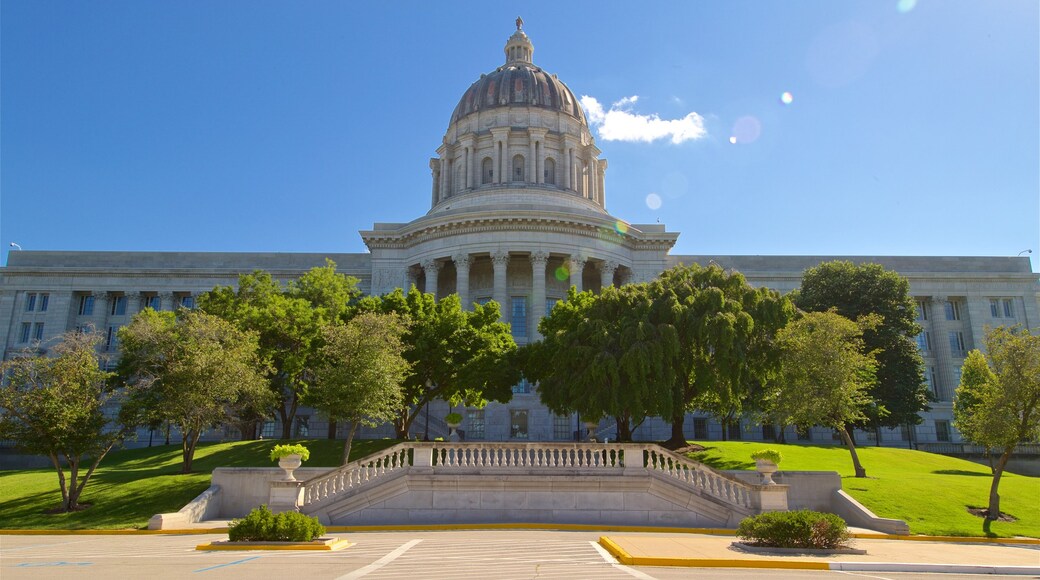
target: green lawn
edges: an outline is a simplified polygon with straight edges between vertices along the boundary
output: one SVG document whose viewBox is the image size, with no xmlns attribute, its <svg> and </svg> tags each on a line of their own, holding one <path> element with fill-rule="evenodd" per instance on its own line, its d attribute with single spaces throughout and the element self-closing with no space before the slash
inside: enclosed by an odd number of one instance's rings
<svg viewBox="0 0 1040 580">
<path fill-rule="evenodd" d="M 879 516 L 906 520 L 913 534 L 979 536 L 983 535 L 1040 537 L 1040 478 L 1005 473 L 1000 484 L 1001 510 L 1018 518 L 1014 523 L 993 522 L 988 533 L 983 528 L 983 520 L 967 512 L 967 506 L 986 507 L 992 477 L 988 466 L 931 453 L 882 447 L 856 448 L 869 478 L 855 479 L 850 454 L 846 448 L 838 446 L 781 445 L 757 442 L 697 442 L 707 448 L 705 452 L 690 454 L 693 458 L 720 469 L 755 469 L 749 454 L 762 448 L 775 448 L 783 453 L 780 470 L 836 471 L 842 475 L 844 490 Z"/>
<path fill-rule="evenodd" d="M 267 455 L 278 440 L 264 440 L 200 445 L 196 452 L 192 474 L 181 475 L 180 444 L 119 451 L 109 454 L 88 483 L 80 502 L 94 506 L 80 512 L 65 514 L 47 514 L 46 511 L 60 504 L 57 473 L 53 470 L 0 471 L 0 529 L 115 529 L 144 528 L 153 514 L 177 511 L 208 487 L 212 470 L 217 467 L 275 467 Z M 339 465 L 343 442 L 320 439 L 299 441 L 307 446 L 312 454 L 305 467 L 330 467 Z M 352 446 L 351 459 L 356 459 L 398 443 L 393 440 L 356 440 Z"/>
</svg>

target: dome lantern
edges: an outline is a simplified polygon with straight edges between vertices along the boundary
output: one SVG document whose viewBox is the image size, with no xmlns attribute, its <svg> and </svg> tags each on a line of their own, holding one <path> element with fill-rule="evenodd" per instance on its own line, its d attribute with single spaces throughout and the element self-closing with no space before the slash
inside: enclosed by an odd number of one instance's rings
<svg viewBox="0 0 1040 580">
<path fill-rule="evenodd" d="M 517 63 L 533 63 L 533 45 L 526 34 L 522 31 L 523 22 L 523 18 L 517 17 L 516 22 L 517 31 L 508 39 L 504 49 L 506 57 L 506 64 Z"/>
</svg>

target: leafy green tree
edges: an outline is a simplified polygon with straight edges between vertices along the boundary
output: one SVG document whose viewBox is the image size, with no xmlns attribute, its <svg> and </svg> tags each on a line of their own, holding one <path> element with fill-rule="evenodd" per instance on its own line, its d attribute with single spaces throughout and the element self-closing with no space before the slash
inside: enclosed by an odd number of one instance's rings
<svg viewBox="0 0 1040 580">
<path fill-rule="evenodd" d="M 856 477 L 866 477 L 866 472 L 859 460 L 854 443 L 847 430 L 848 424 L 865 419 L 865 411 L 873 402 L 867 393 L 875 379 L 876 363 L 872 353 L 864 353 L 862 337 L 864 330 L 880 323 L 876 315 L 862 318 L 859 322 L 854 322 L 832 311 L 806 313 L 780 330 L 777 337 L 782 357 L 782 370 L 778 381 L 774 383 L 768 400 L 771 415 L 780 419 L 781 424 L 792 424 L 800 426 L 825 425 L 836 430 L 850 451 Z"/>
<path fill-rule="evenodd" d="M 406 295 L 399 289 L 380 297 L 366 297 L 359 302 L 358 310 L 399 314 L 407 324 L 407 330 L 403 336 L 405 346 L 404 357 L 409 362 L 411 371 L 404 383 L 404 401 L 394 422 L 397 437 L 405 438 L 420 409 L 431 400 L 444 400 L 453 405 L 482 406 L 490 401 L 507 402 L 512 398 L 512 387 L 520 380 L 520 372 L 515 362 L 516 346 L 507 324 L 500 322 L 498 304 L 492 301 L 484 305 L 475 305 L 472 311 L 464 311 L 457 295 L 450 295 L 437 301 L 432 294 L 421 293 L 413 287 Z"/>
<path fill-rule="evenodd" d="M 909 292 L 909 283 L 906 278 L 877 264 L 856 265 L 848 261 L 834 261 L 821 264 L 804 272 L 801 287 L 794 295 L 795 304 L 802 310 L 820 312 L 833 308 L 841 315 L 852 320 L 871 314 L 881 316 L 881 324 L 865 331 L 863 337 L 864 352 L 874 352 L 877 360 L 877 381 L 868 393 L 877 405 L 866 410 L 864 419 L 856 421 L 853 426 L 871 429 L 921 423 L 919 413 L 928 409 L 929 396 L 923 373 L 923 362 L 915 341 L 922 328 L 915 322 L 916 306 Z"/>
<path fill-rule="evenodd" d="M 24 451 L 48 456 L 57 472 L 62 498 L 61 512 L 83 509 L 79 501 L 86 486 L 98 465 L 112 447 L 126 435 L 126 430 L 112 422 L 105 415 L 105 409 L 118 394 L 109 384 L 110 374 L 100 369 L 96 348 L 103 338 L 97 333 L 70 332 L 63 335 L 58 343 L 45 354 L 29 351 L 0 364 L 0 376 L 6 377 L 0 384 L 0 439 L 12 440 Z M 81 475 L 83 466 L 87 471 Z"/>
<path fill-rule="evenodd" d="M 341 323 L 351 316 L 360 293 L 356 287 L 357 279 L 336 273 L 334 262 L 328 259 L 325 266 L 314 268 L 284 287 L 267 272 L 259 271 L 239 277 L 238 287 L 219 287 L 199 298 L 199 309 L 235 323 L 240 329 L 255 332 L 259 335 L 260 357 L 271 371 L 267 375 L 269 388 L 277 397 L 273 406 L 281 422 L 283 439 L 289 439 L 301 400 L 314 379 L 314 370 L 323 341 L 322 328 L 329 323 Z M 334 434 L 334 425 L 329 429 Z"/>
<path fill-rule="evenodd" d="M 973 349 L 965 359 L 954 403 L 954 423 L 964 439 L 1001 453 L 993 470 L 993 477 L 989 494 L 988 519 L 998 519 L 1000 515 L 999 483 L 1008 461 L 1018 443 L 1025 441 L 1036 441 L 1040 436 L 1040 338 L 1021 328 L 998 327 L 988 331 L 985 340 L 988 355 Z"/>
<path fill-rule="evenodd" d="M 204 431 L 235 420 L 235 409 L 247 400 L 257 404 L 270 395 L 266 388 L 257 354 L 256 334 L 242 331 L 227 321 L 201 311 L 159 312 L 146 309 L 133 317 L 130 324 L 120 329 L 118 334 L 121 354 L 117 372 L 128 387 L 128 399 L 120 411 L 125 424 L 146 424 L 156 420 L 167 421 L 178 427 L 182 435 L 182 473 L 190 473 L 196 445 Z"/>
<path fill-rule="evenodd" d="M 367 312 L 360 314 L 344 325 L 329 325 L 324 328 L 325 343 L 321 351 L 321 361 L 317 368 L 316 379 L 307 396 L 308 403 L 331 419 L 346 421 L 351 424 L 343 449 L 343 464 L 348 462 L 352 441 L 359 425 L 375 426 L 393 420 L 402 406 L 402 384 L 409 372 L 409 364 L 403 355 L 404 347 L 402 336 L 407 329 L 398 315 Z"/>
<path fill-rule="evenodd" d="M 599 296 L 588 292 L 578 293 L 572 288 L 566 301 L 557 304 L 550 314 L 540 322 L 539 328 L 544 339 L 524 348 L 525 375 L 538 382 L 541 401 L 555 413 L 562 415 L 577 410 L 583 417 L 594 420 L 606 416 L 614 416 L 619 441 L 631 441 L 633 428 L 648 416 L 670 415 L 672 402 L 670 388 L 673 382 L 671 358 L 677 346 L 674 328 L 655 318 L 647 284 L 605 288 Z"/>
<path fill-rule="evenodd" d="M 739 272 L 727 272 L 715 264 L 704 267 L 693 264 L 689 266 L 680 265 L 665 271 L 651 286 L 651 295 L 659 316 L 675 329 L 678 347 L 671 359 L 673 377 L 671 414 L 672 434 L 666 445 L 677 448 L 685 445 L 683 426 L 686 413 L 695 408 L 704 408 L 725 421 L 742 413 L 752 388 L 765 382 L 779 371 L 779 358 L 774 343 L 775 334 L 795 313 L 790 301 L 774 290 L 751 287 Z"/>
</svg>

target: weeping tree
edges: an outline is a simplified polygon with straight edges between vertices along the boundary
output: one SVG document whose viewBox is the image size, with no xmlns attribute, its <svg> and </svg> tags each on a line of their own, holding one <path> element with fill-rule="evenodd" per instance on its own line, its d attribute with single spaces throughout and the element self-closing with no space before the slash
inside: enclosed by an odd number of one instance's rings
<svg viewBox="0 0 1040 580">
<path fill-rule="evenodd" d="M 590 420 L 608 416 L 615 418 L 618 441 L 631 441 L 633 429 L 647 417 L 669 414 L 671 401 L 668 388 L 672 382 L 672 366 L 668 363 L 678 345 L 672 328 L 655 317 L 647 285 L 641 284 L 605 288 L 599 296 L 588 292 L 579 293 L 572 288 L 566 301 L 558 303 L 538 327 L 544 339 L 525 348 L 523 354 L 525 376 L 539 382 L 539 392 L 542 402 L 557 415 L 576 411 Z"/>
<path fill-rule="evenodd" d="M 321 350 L 321 359 L 317 367 L 316 379 L 307 396 L 307 402 L 332 420 L 348 422 L 350 426 L 344 445 L 342 459 L 344 465 L 348 462 L 353 438 L 359 425 L 376 426 L 394 419 L 402 404 L 402 384 L 411 367 L 403 355 L 404 345 L 401 339 L 407 328 L 399 315 L 367 312 L 357 316 L 344 325 L 329 325 L 324 330 L 325 343 Z"/>
<path fill-rule="evenodd" d="M 101 460 L 128 433 L 129 429 L 109 420 L 104 411 L 109 404 L 116 401 L 117 392 L 109 383 L 110 374 L 100 369 L 96 349 L 103 338 L 99 333 L 69 332 L 60 337 L 60 341 L 47 352 L 28 351 L 0 364 L 0 376 L 6 377 L 0 384 L 0 438 L 14 441 L 19 448 L 29 453 L 46 455 L 56 470 L 62 497 L 60 512 L 76 511 L 85 507 L 80 502 L 83 491 Z"/>
<path fill-rule="evenodd" d="M 969 353 L 963 365 L 960 384 L 957 389 L 954 404 L 955 425 L 965 439 L 997 452 L 999 456 L 993 468 L 993 477 L 990 488 L 987 519 L 995 520 L 1000 517 L 999 483 L 1008 461 L 1019 442 L 1040 440 L 1040 336 L 1031 335 L 1028 330 L 1020 328 L 997 327 L 988 331 L 985 338 L 987 355 L 975 349 Z"/>
<path fill-rule="evenodd" d="M 770 415 L 778 418 L 782 424 L 792 424 L 804 427 L 823 425 L 834 428 L 849 449 L 856 477 L 866 477 L 866 472 L 859 460 L 854 442 L 848 433 L 848 426 L 866 418 L 866 410 L 875 403 L 868 393 L 876 379 L 876 362 L 872 352 L 863 352 L 863 331 L 879 323 L 880 317 L 873 315 L 852 321 L 832 311 L 806 313 L 780 330 L 777 336 L 782 362 L 779 380 L 774 382 L 767 399 Z"/>
<path fill-rule="evenodd" d="M 684 422 L 686 413 L 696 408 L 704 408 L 724 420 L 739 416 L 753 386 L 770 380 L 779 370 L 779 357 L 775 344 L 775 335 L 793 316 L 794 310 L 789 300 L 773 290 L 751 287 L 740 273 L 726 271 L 714 264 L 704 267 L 694 264 L 688 266 L 680 265 L 666 271 L 649 286 L 657 317 L 672 327 L 677 338 L 677 348 L 671 358 L 672 375 L 670 415 L 672 434 L 666 445 L 675 448 L 685 445 Z"/>
</svg>

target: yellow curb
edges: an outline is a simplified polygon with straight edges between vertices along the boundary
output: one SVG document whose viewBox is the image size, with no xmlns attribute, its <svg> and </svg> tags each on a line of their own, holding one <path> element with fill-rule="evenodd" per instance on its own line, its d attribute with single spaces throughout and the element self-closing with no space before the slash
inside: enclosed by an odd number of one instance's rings
<svg viewBox="0 0 1040 580">
<path fill-rule="evenodd" d="M 689 567 L 742 568 L 806 569 L 817 570 L 830 570 L 829 562 L 764 560 L 726 559 L 682 558 L 640 557 L 631 555 L 608 537 L 602 536 L 598 542 L 624 565 L 651 566 Z"/>
<path fill-rule="evenodd" d="M 271 550 L 294 551 L 338 551 L 354 545 L 344 538 L 331 544 L 322 544 L 300 543 L 290 544 L 238 543 L 215 544 L 211 543 L 197 545 L 195 549 L 201 551 L 240 551 Z"/>
<path fill-rule="evenodd" d="M 177 530 L 99 530 L 95 529 L 79 530 L 0 530 L 0 535 L 38 535 L 42 536 L 47 535 L 174 535 L 227 533 L 228 527 L 221 528 L 196 528 Z"/>
<path fill-rule="evenodd" d="M 1040 539 L 1034 538 L 993 538 L 983 537 L 949 536 L 905 535 L 898 535 L 863 533 L 855 533 L 850 536 L 859 539 L 893 540 L 914 541 L 948 542 L 953 543 L 982 543 L 1005 544 L 1034 545 L 1040 545 Z"/>
</svg>

